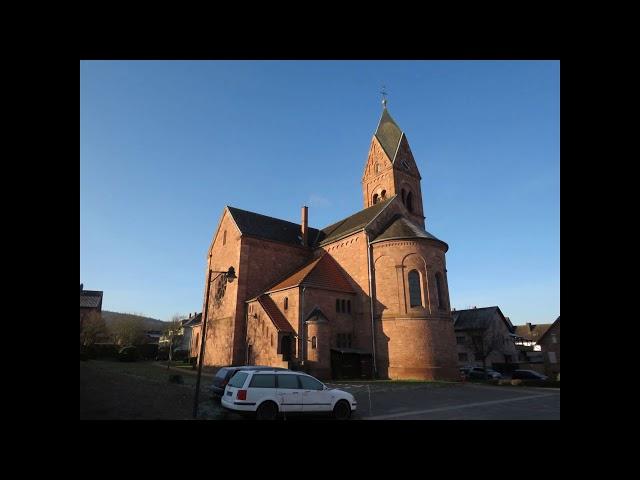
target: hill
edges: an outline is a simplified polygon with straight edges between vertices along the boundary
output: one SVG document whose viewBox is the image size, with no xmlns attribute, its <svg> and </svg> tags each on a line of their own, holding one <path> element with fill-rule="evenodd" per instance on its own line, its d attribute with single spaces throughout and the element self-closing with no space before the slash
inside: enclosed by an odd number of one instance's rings
<svg viewBox="0 0 640 480">
<path fill-rule="evenodd" d="M 102 315 L 108 329 L 115 321 L 121 318 L 128 317 L 132 317 L 141 319 L 144 323 L 145 329 L 150 330 L 158 330 L 163 331 L 166 326 L 167 326 L 167 322 L 149 317 L 138 315 L 126 313 L 115 312 L 103 310 Z"/>
</svg>

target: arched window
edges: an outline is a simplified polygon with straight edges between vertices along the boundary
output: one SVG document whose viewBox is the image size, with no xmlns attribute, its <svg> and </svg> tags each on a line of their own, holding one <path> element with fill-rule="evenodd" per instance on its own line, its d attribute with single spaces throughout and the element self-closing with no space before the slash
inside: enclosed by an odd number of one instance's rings
<svg viewBox="0 0 640 480">
<path fill-rule="evenodd" d="M 274 336 L 272 332 L 270 339 L 270 346 L 273 347 L 274 340 Z"/>
<path fill-rule="evenodd" d="M 288 297 L 285 297 L 284 300 L 284 309 L 287 310 L 288 308 Z"/>
<path fill-rule="evenodd" d="M 312 349 L 316 349 L 317 347 L 317 340 L 316 336 L 313 336 L 311 340 L 312 348 Z"/>
<path fill-rule="evenodd" d="M 378 200 L 378 194 L 374 194 L 373 197 L 373 204 L 377 204 Z"/>
<path fill-rule="evenodd" d="M 226 231 L 227 230 L 223 231 L 223 245 L 227 244 L 226 243 Z"/>
<path fill-rule="evenodd" d="M 439 271 L 436 274 L 436 286 L 438 303 L 438 307 L 441 311 L 445 309 L 445 305 L 443 287 L 442 275 Z"/>
<path fill-rule="evenodd" d="M 420 280 L 420 276 L 417 270 L 413 270 L 409 272 L 408 277 L 410 300 L 410 307 L 421 307 L 422 305 L 421 291 Z"/>
<path fill-rule="evenodd" d="M 408 192 L 407 196 L 406 197 L 406 206 L 409 212 L 412 213 L 413 213 L 412 197 L 412 192 Z"/>
<path fill-rule="evenodd" d="M 382 190 L 381 195 L 381 200 L 387 199 L 386 198 L 386 190 Z"/>
<path fill-rule="evenodd" d="M 404 188 L 402 189 L 401 190 L 401 195 L 402 203 L 405 204 L 406 204 L 406 192 Z"/>
</svg>

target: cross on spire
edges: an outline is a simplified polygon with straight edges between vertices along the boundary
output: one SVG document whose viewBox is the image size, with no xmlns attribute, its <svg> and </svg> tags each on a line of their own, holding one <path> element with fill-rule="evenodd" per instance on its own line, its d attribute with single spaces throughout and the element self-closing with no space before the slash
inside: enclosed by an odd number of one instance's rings
<svg viewBox="0 0 640 480">
<path fill-rule="evenodd" d="M 386 95 L 387 97 L 386 87 L 384 84 L 380 93 L 382 94 L 383 98 L 382 102 L 383 108 L 386 108 L 387 102 L 387 100 Z"/>
</svg>

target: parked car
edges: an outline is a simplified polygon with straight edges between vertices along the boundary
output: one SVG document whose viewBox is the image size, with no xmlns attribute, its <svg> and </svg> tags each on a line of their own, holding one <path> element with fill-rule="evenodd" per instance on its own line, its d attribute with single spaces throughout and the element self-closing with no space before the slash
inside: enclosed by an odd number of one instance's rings
<svg viewBox="0 0 640 480">
<path fill-rule="evenodd" d="M 227 366 L 219 369 L 215 376 L 211 385 L 209 388 L 212 394 L 216 398 L 221 398 L 224 394 L 225 388 L 230 379 L 235 375 L 235 373 L 241 370 L 288 370 L 286 369 L 277 367 L 261 366 Z"/>
<path fill-rule="evenodd" d="M 344 391 L 330 388 L 312 376 L 303 373 L 286 370 L 239 370 L 231 379 L 225 387 L 225 393 L 221 399 L 221 405 L 225 408 L 240 413 L 255 413 L 256 418 L 260 420 L 274 420 L 281 414 L 287 415 L 294 414 L 332 413 L 336 419 L 348 419 L 358 406 L 354 396 Z"/>
<path fill-rule="evenodd" d="M 541 380 L 548 380 L 548 376 L 544 375 L 532 370 L 515 370 L 512 375 L 512 379 Z"/>
<path fill-rule="evenodd" d="M 473 379 L 485 379 L 485 369 L 481 367 L 464 367 L 459 370 L 466 378 Z M 504 375 L 490 368 L 486 368 L 487 378 L 492 379 L 502 379 Z"/>
<path fill-rule="evenodd" d="M 136 361 L 139 355 L 137 346 L 126 346 L 119 350 L 118 355 L 118 359 L 121 361 Z"/>
</svg>

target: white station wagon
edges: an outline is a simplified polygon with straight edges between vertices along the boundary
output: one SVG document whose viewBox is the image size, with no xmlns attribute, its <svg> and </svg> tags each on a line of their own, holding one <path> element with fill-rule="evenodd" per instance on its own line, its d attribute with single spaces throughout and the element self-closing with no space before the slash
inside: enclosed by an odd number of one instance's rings
<svg viewBox="0 0 640 480">
<path fill-rule="evenodd" d="M 220 404 L 227 409 L 240 413 L 245 412 L 255 412 L 257 419 L 275 419 L 279 414 L 332 412 L 334 417 L 338 419 L 348 419 L 357 406 L 356 400 L 350 393 L 336 389 L 330 389 L 321 382 L 313 377 L 304 373 L 288 371 L 264 370 L 257 371 L 245 370 L 236 373 L 227 384 Z"/>
</svg>

